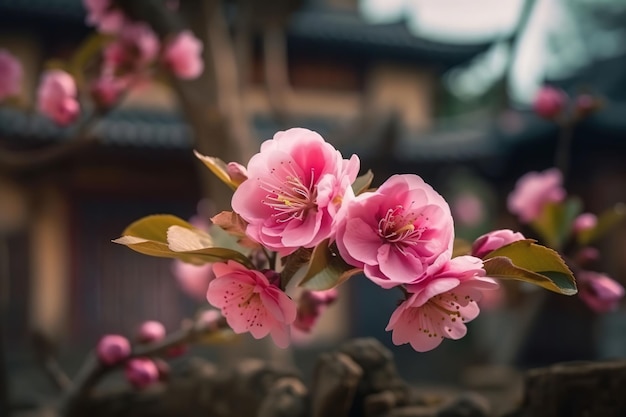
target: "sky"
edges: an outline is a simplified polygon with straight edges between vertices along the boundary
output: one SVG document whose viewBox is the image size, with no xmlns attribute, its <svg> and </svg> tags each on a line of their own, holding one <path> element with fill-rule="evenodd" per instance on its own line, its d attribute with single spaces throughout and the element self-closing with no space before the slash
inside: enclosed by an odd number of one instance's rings
<svg viewBox="0 0 626 417">
<path fill-rule="evenodd" d="M 496 81 L 501 79 L 509 59 L 511 63 L 508 90 L 513 102 L 523 106 L 529 104 L 546 79 L 557 79 L 570 76 L 581 68 L 595 61 L 626 53 L 626 26 L 619 18 L 611 20 L 611 16 L 626 16 L 626 0 L 536 0 L 525 28 L 512 48 L 503 40 L 515 28 L 525 0 L 360 0 L 360 10 L 365 19 L 373 23 L 390 23 L 405 18 L 411 31 L 417 36 L 439 42 L 460 44 L 467 43 L 472 44 L 493 41 L 492 47 L 464 67 L 452 69 L 444 78 L 451 92 L 461 99 L 471 99 L 484 93 Z"/>
</svg>

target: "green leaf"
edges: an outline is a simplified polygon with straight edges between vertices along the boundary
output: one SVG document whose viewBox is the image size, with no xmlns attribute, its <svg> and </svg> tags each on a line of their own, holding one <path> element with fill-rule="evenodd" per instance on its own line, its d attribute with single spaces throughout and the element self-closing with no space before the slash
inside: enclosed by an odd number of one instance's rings
<svg viewBox="0 0 626 417">
<path fill-rule="evenodd" d="M 541 236 L 549 246 L 561 249 L 571 235 L 573 222 L 582 210 L 582 203 L 578 198 L 572 197 L 562 202 L 550 203 L 545 206 L 540 217 L 531 223 L 533 227 Z"/>
<path fill-rule="evenodd" d="M 218 178 L 232 189 L 236 190 L 238 186 L 236 182 L 232 180 L 228 171 L 228 165 L 223 161 L 217 157 L 205 156 L 194 150 L 195 156 L 203 162 Z"/>
<path fill-rule="evenodd" d="M 356 178 L 352 185 L 352 188 L 355 194 L 358 195 L 366 191 L 370 186 L 373 180 L 373 174 L 371 170 L 368 170 L 365 174 Z"/>
<path fill-rule="evenodd" d="M 123 231 L 123 236 L 112 242 L 124 245 L 140 253 L 152 256 L 180 259 L 185 262 L 196 264 L 202 264 L 210 262 L 218 262 L 231 259 L 249 267 L 253 266 L 245 255 L 235 250 L 213 246 L 213 241 L 207 233 L 194 227 L 187 222 L 175 216 L 169 215 L 151 215 L 143 218 L 133 223 Z"/>
<path fill-rule="evenodd" d="M 577 293 L 576 283 L 573 274 L 557 252 L 549 248 L 537 244 L 532 240 L 521 240 L 502 247 L 486 255 L 484 263 L 487 276 L 503 279 L 513 279 L 528 282 L 558 293 L 566 295 L 572 295 Z"/>
<path fill-rule="evenodd" d="M 335 287 L 344 282 L 352 276 L 363 271 L 359 268 L 356 268 L 346 263 L 334 249 L 328 246 L 328 239 L 315 247 L 312 254 L 305 273 L 299 285 L 305 289 L 317 291 L 330 289 Z"/>
<path fill-rule="evenodd" d="M 616 205 L 612 208 L 599 215 L 597 225 L 593 228 L 580 232 L 578 235 L 578 242 L 582 245 L 587 245 L 600 238 L 605 234 L 613 229 L 620 223 L 626 219 L 626 205 L 622 203 Z"/>
</svg>

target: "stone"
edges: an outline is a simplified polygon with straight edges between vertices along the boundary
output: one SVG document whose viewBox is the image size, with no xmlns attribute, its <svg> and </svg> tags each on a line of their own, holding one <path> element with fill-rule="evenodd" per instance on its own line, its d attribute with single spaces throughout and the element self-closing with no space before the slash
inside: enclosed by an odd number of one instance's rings
<svg viewBox="0 0 626 417">
<path fill-rule="evenodd" d="M 321 354 L 317 361 L 315 370 L 311 396 L 313 417 L 339 417 L 348 416 L 359 382 L 363 375 L 363 371 L 359 365 L 348 356 L 342 353 L 337 352 Z"/>
</svg>

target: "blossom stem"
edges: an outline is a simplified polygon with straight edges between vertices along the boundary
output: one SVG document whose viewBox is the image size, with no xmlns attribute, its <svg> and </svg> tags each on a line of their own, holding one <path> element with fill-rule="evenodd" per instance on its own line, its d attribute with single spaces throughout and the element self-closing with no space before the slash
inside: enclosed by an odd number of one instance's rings
<svg viewBox="0 0 626 417">
<path fill-rule="evenodd" d="M 125 361 L 112 365 L 106 365 L 99 361 L 95 353 L 90 353 L 65 394 L 60 401 L 59 407 L 61 415 L 70 417 L 80 415 L 81 405 L 87 395 L 105 375 L 124 366 L 127 361 L 134 358 L 156 356 L 165 354 L 171 348 L 185 344 L 195 342 L 202 337 L 218 333 L 223 330 L 230 329 L 224 317 L 208 328 L 200 316 L 195 322 L 184 322 L 182 327 L 161 340 L 147 344 L 141 344 L 133 346 L 131 355 Z"/>
<path fill-rule="evenodd" d="M 557 143 L 557 147 L 555 155 L 555 167 L 561 171 L 564 183 L 566 183 L 567 179 L 571 156 L 572 139 L 573 139 L 574 122 L 569 120 L 564 120 L 559 123 L 559 137 Z"/>
</svg>

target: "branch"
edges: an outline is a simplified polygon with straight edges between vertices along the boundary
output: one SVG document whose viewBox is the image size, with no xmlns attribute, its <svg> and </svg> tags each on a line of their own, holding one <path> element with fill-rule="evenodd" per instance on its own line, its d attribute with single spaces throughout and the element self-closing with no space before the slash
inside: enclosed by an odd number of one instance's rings
<svg viewBox="0 0 626 417">
<path fill-rule="evenodd" d="M 270 22 L 263 30 L 262 34 L 264 51 L 264 71 L 269 101 L 273 112 L 281 124 L 287 124 L 289 118 L 287 102 L 287 96 L 290 90 L 288 70 L 288 61 L 286 45 L 286 36 L 284 28 L 274 22 Z"/>
<path fill-rule="evenodd" d="M 85 118 L 78 129 L 78 133 L 74 136 L 58 144 L 50 145 L 44 148 L 40 149 L 24 151 L 17 151 L 0 148 L 0 167 L 15 171 L 22 171 L 32 169 L 42 168 L 76 153 L 88 147 L 96 142 L 96 137 L 90 131 L 96 122 L 94 112 L 89 117 Z"/>
<path fill-rule="evenodd" d="M 201 316 L 192 323 L 187 322 L 183 323 L 183 327 L 177 331 L 170 334 L 162 340 L 148 344 L 141 344 L 133 346 L 131 355 L 123 362 L 108 366 L 101 363 L 94 352 L 90 353 L 77 374 L 72 384 L 60 401 L 60 414 L 64 416 L 75 416 L 80 415 L 80 408 L 83 400 L 104 376 L 124 366 L 127 361 L 133 358 L 159 356 L 166 355 L 170 348 L 195 342 L 201 339 L 216 334 L 230 328 L 222 316 L 217 322 L 208 326 Z"/>
</svg>

